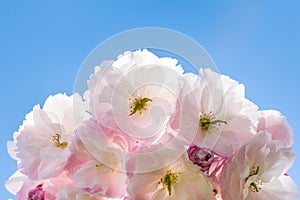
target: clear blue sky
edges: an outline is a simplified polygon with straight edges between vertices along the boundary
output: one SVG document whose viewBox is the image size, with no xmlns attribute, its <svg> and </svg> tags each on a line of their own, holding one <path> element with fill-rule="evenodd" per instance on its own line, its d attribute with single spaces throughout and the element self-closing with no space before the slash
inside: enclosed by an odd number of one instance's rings
<svg viewBox="0 0 300 200">
<path fill-rule="evenodd" d="M 64 92 L 71 94 L 76 73 L 85 57 L 99 43 L 114 34 L 137 27 L 154 26 L 169 28 L 182 32 L 193 38 L 207 50 L 217 65 L 221 73 L 227 74 L 245 84 L 247 97 L 258 105 L 262 109 L 276 109 L 282 112 L 287 118 L 294 130 L 295 139 L 294 150 L 298 156 L 293 167 L 289 172 L 300 186 L 300 122 L 300 110 L 299 106 L 300 98 L 300 13 L 300 1 L 289 1 L 289 5 L 281 1 L 253 1 L 246 3 L 242 1 L 210 1 L 183 3 L 183 1 L 110 1 L 54 1 L 42 3 L 38 1 L 18 1 L 0 0 L 0 56 L 1 60 L 0 77 L 1 84 L 0 115 L 0 148 L 1 152 L 0 161 L 1 165 L 0 178 L 0 195 L 1 199 L 13 198 L 2 186 L 7 178 L 16 170 L 16 162 L 9 157 L 6 150 L 6 141 L 12 139 L 12 135 L 35 104 L 43 104 L 48 95 Z"/>
</svg>

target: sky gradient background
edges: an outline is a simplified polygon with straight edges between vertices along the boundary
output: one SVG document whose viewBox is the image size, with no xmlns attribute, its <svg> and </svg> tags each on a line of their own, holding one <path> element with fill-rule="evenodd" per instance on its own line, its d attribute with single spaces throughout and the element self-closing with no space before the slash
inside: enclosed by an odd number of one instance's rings
<svg viewBox="0 0 300 200">
<path fill-rule="evenodd" d="M 281 111 L 287 118 L 294 131 L 295 142 L 293 148 L 298 157 L 289 172 L 299 187 L 300 183 L 300 135 L 300 110 L 299 105 L 300 99 L 299 78 L 300 66 L 300 22 L 299 17 L 300 1 L 289 1 L 288 5 L 281 1 L 253 1 L 246 3 L 239 1 L 214 1 L 208 4 L 204 1 L 199 3 L 183 3 L 179 1 L 114 1 L 90 1 L 86 2 L 64 1 L 54 1 L 42 3 L 38 1 L 15 2 L 17 1 L 0 0 L 0 56 L 1 60 L 0 77 L 0 89 L 1 93 L 0 106 L 0 149 L 1 153 L 0 160 L 1 165 L 0 176 L 0 199 L 14 198 L 4 188 L 4 182 L 16 169 L 16 162 L 9 157 L 6 148 L 6 142 L 12 139 L 12 135 L 22 123 L 26 113 L 30 112 L 34 105 L 38 104 L 42 105 L 49 95 L 65 92 L 70 95 L 73 89 L 73 85 L 77 71 L 84 59 L 95 46 L 112 35 L 133 28 L 152 26 L 168 28 L 179 31 L 193 38 L 205 48 L 217 65 L 221 73 L 226 74 L 246 85 L 246 96 L 262 109 L 275 109 Z"/>
</svg>

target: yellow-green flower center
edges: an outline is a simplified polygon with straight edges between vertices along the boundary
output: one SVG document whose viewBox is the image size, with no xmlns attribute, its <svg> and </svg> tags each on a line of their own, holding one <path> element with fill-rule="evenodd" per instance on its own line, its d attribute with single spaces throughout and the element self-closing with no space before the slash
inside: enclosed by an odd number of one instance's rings
<svg viewBox="0 0 300 200">
<path fill-rule="evenodd" d="M 200 115 L 199 126 L 200 126 L 202 131 L 208 131 L 211 126 L 214 125 L 220 124 L 224 123 L 222 124 L 227 124 L 227 122 L 222 120 L 216 120 L 213 113 L 211 112 L 208 113 L 210 114 L 204 114 Z"/>
<path fill-rule="evenodd" d="M 147 103 L 151 101 L 153 101 L 149 98 L 135 98 L 130 105 L 130 112 L 129 116 L 130 116 L 136 113 L 142 114 L 143 111 L 147 110 Z M 129 100 L 131 100 L 130 98 Z"/>
<path fill-rule="evenodd" d="M 64 148 L 68 146 L 68 142 L 62 142 L 60 141 L 61 137 L 60 134 L 54 134 L 56 135 L 52 136 L 52 142 L 53 140 L 56 145 L 56 147 L 64 149 Z"/>
<path fill-rule="evenodd" d="M 259 192 L 261 188 L 262 184 L 262 180 L 260 179 L 256 179 L 256 180 L 250 183 L 249 188 L 250 191 L 256 193 L 254 192 Z M 248 177 L 246 177 L 245 181 L 246 183 L 248 179 L 252 176 L 258 175 L 259 171 L 259 166 L 256 166 L 252 167 L 252 168 Z"/>
<path fill-rule="evenodd" d="M 173 172 L 169 169 L 168 169 L 165 175 L 160 179 L 159 184 L 163 184 L 162 185 L 164 188 L 166 185 L 168 192 L 169 196 L 171 196 L 171 188 L 173 187 L 170 187 L 178 181 L 178 177 L 180 174 L 180 172 Z"/>
</svg>

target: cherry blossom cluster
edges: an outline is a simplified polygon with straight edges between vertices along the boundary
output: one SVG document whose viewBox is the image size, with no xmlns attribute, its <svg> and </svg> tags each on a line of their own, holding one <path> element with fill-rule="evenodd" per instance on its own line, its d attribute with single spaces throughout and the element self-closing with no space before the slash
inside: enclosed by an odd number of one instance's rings
<svg viewBox="0 0 300 200">
<path fill-rule="evenodd" d="M 221 200 L 252 200 L 263 199 L 296 200 L 300 192 L 288 172 L 296 156 L 292 151 L 293 133 L 285 117 L 275 110 L 258 110 L 257 106 L 245 97 L 244 86 L 231 78 L 208 69 L 200 69 L 199 74 L 185 73 L 176 59 L 158 57 L 146 49 L 130 52 L 126 52 L 113 61 L 103 61 L 100 65 L 96 66 L 87 83 L 88 88 L 82 97 L 76 93 L 71 96 L 60 94 L 48 97 L 43 106 L 36 105 L 26 117 L 19 129 L 13 136 L 13 140 L 6 144 L 11 157 L 17 161 L 18 169 L 6 182 L 6 188 L 20 200 L 149 200 Z"/>
</svg>

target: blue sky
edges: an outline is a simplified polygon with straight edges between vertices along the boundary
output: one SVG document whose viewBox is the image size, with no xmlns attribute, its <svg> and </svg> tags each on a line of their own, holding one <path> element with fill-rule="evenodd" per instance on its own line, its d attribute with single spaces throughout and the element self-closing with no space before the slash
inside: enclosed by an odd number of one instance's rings
<svg viewBox="0 0 300 200">
<path fill-rule="evenodd" d="M 300 68 L 300 21 L 298 12 L 300 8 L 300 1 L 289 1 L 289 5 L 281 1 L 222 1 L 198 1 L 186 3 L 182 1 L 107 1 L 50 1 L 42 3 L 41 1 L 15 1 L 1 0 L 0 5 L 0 55 L 1 61 L 0 76 L 1 106 L 0 119 L 0 148 L 1 152 L 0 163 L 2 163 L 0 174 L 0 195 L 1 199 L 13 198 L 2 186 L 7 178 L 16 170 L 16 162 L 9 157 L 6 151 L 6 141 L 12 139 L 12 135 L 35 104 L 42 104 L 49 95 L 61 92 L 72 93 L 73 85 L 77 71 L 84 59 L 95 46 L 112 35 L 133 28 L 152 26 L 170 28 L 181 32 L 193 38 L 205 48 L 217 65 L 221 73 L 228 75 L 246 85 L 246 96 L 262 109 L 276 109 L 280 111 L 286 116 L 294 131 L 295 143 L 293 148 L 297 156 L 294 166 L 289 172 L 300 186 L 300 145 L 299 101 L 300 102 L 299 76 Z"/>
</svg>

